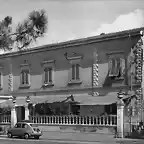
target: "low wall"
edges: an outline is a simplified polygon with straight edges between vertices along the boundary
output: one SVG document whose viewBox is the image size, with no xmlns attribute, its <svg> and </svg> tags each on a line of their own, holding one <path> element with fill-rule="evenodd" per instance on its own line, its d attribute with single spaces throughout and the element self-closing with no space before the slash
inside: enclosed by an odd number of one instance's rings
<svg viewBox="0 0 144 144">
<path fill-rule="evenodd" d="M 7 134 L 7 129 L 10 128 L 10 124 L 0 124 L 0 135 L 4 135 Z"/>
<path fill-rule="evenodd" d="M 49 131 L 53 132 L 55 131 L 59 132 L 57 131 L 62 132 L 72 132 L 87 133 L 87 132 L 89 133 L 106 134 L 115 136 L 116 132 L 116 127 L 108 126 L 91 126 L 75 125 L 69 125 L 71 126 L 67 125 L 61 126 L 60 125 L 54 126 L 49 125 L 45 126 L 43 125 L 39 125 L 39 128 L 44 132 L 48 132 L 46 131 L 51 132 Z"/>
</svg>

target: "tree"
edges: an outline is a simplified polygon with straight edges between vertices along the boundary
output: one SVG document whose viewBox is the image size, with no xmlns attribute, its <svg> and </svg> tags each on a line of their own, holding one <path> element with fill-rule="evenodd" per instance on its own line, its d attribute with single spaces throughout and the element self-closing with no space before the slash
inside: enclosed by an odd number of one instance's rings
<svg viewBox="0 0 144 144">
<path fill-rule="evenodd" d="M 44 10 L 39 10 L 41 11 L 32 11 L 28 16 L 28 18 L 21 23 L 18 23 L 17 27 L 16 28 L 15 32 L 13 32 L 12 27 L 12 17 L 8 16 L 3 19 L 0 23 L 0 49 L 5 51 L 9 51 L 13 49 L 14 43 L 18 49 L 21 50 L 26 48 L 33 42 L 37 40 L 37 38 L 41 37 L 46 33 L 47 27 L 47 23 L 48 23 L 46 15 Z"/>
</svg>

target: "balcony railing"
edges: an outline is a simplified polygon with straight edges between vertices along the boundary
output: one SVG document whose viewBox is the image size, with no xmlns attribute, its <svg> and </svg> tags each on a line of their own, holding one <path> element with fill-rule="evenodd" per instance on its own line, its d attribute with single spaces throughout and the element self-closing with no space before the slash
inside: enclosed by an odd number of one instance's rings
<svg viewBox="0 0 144 144">
<path fill-rule="evenodd" d="M 11 115 L 0 115 L 0 124 L 10 124 L 11 120 Z"/>
<path fill-rule="evenodd" d="M 38 124 L 42 124 L 59 125 L 90 125 L 107 126 L 116 126 L 117 124 L 117 116 L 115 115 L 110 115 L 106 116 L 97 116 L 99 117 L 93 116 L 30 116 L 30 119 L 33 123 Z"/>
</svg>

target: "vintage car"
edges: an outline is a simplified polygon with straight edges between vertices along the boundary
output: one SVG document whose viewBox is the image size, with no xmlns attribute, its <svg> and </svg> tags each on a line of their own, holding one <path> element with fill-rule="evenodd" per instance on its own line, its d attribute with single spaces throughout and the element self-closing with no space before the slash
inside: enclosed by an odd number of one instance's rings
<svg viewBox="0 0 144 144">
<path fill-rule="evenodd" d="M 10 138 L 14 137 L 13 136 L 27 139 L 31 137 L 37 139 L 41 138 L 39 137 L 42 136 L 42 132 L 41 131 L 36 124 L 34 124 L 29 121 L 23 121 L 16 123 L 17 124 L 13 127 L 8 129 L 7 132 L 7 136 Z"/>
</svg>

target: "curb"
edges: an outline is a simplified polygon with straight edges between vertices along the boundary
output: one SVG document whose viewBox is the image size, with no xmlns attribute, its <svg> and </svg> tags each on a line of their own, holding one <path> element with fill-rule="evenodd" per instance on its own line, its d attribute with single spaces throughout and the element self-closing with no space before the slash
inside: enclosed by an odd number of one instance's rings
<svg viewBox="0 0 144 144">
<path fill-rule="evenodd" d="M 109 143 L 116 142 L 129 142 L 127 141 L 136 142 L 142 142 L 143 144 L 144 140 L 142 139 L 132 139 L 124 138 L 123 139 L 119 138 L 113 139 L 109 140 L 111 139 L 105 140 L 98 140 L 92 141 L 86 140 L 88 141 L 82 140 L 73 140 L 69 138 L 61 138 L 63 139 L 59 138 L 56 139 L 52 138 L 42 138 L 42 140 L 48 140 L 63 141 L 70 141 L 75 142 L 73 141 L 87 142 L 93 143 L 94 142 L 105 142 Z M 7 138 L 7 135 L 0 135 L 0 138 Z"/>
</svg>

